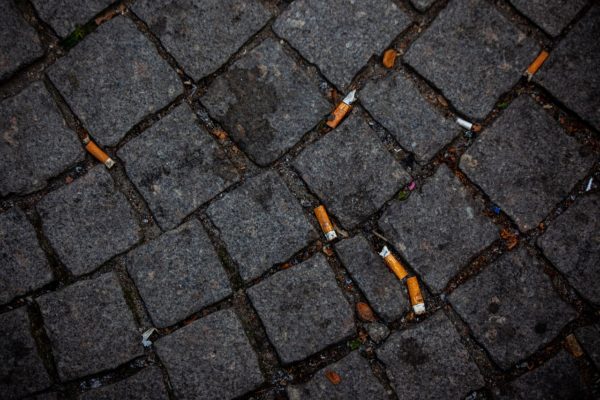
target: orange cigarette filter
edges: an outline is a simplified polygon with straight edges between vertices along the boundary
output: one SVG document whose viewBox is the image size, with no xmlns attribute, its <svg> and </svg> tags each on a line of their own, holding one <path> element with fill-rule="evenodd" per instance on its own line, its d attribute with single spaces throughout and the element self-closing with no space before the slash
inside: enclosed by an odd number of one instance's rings
<svg viewBox="0 0 600 400">
<path fill-rule="evenodd" d="M 329 116 L 328 120 L 326 123 L 330 128 L 336 128 L 343 119 L 352 108 L 352 104 L 356 99 L 356 90 L 353 90 L 348 94 Z"/>
<path fill-rule="evenodd" d="M 548 51 L 542 50 L 535 60 L 532 63 L 527 69 L 525 75 L 527 76 L 528 80 L 530 80 L 543 64 L 549 56 L 549 55 Z"/>
<path fill-rule="evenodd" d="M 83 141 L 86 150 L 91 154 L 98 160 L 103 163 L 106 167 L 110 169 L 116 163 L 112 159 L 89 138 L 89 136 L 86 136 Z"/>
<path fill-rule="evenodd" d="M 331 222 L 324 206 L 320 205 L 313 210 L 317 219 L 327 240 L 330 241 L 338 237 Z"/>
<path fill-rule="evenodd" d="M 379 254 L 383 257 L 385 263 L 393 272 L 398 278 L 398 279 L 402 280 L 409 274 L 399 260 L 392 254 L 385 245 Z"/>
<path fill-rule="evenodd" d="M 426 311 L 424 300 L 420 289 L 417 277 L 412 276 L 408 278 L 406 282 L 413 310 L 417 315 L 422 314 Z"/>
<path fill-rule="evenodd" d="M 396 58 L 398 54 L 396 51 L 397 50 L 389 49 L 384 52 L 382 63 L 386 68 L 393 68 L 395 64 Z"/>
</svg>

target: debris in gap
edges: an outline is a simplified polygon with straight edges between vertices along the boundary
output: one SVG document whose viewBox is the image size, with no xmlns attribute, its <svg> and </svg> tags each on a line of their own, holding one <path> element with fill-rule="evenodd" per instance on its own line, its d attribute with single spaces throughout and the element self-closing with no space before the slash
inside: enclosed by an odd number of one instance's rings
<svg viewBox="0 0 600 400">
<path fill-rule="evenodd" d="M 403 201 L 409 198 L 410 195 L 410 191 L 406 190 L 401 190 L 396 197 L 398 200 Z"/>
<path fill-rule="evenodd" d="M 85 149 L 91 154 L 98 160 L 104 164 L 108 169 L 112 168 L 115 164 L 114 160 L 113 160 L 101 149 L 90 139 L 89 135 L 86 134 L 83 140 L 83 144 L 85 145 Z"/>
<path fill-rule="evenodd" d="M 530 81 L 533 77 L 533 76 L 539 69 L 549 56 L 549 55 L 548 51 L 542 50 L 538 56 L 536 58 L 530 65 L 524 73 L 524 74 L 527 78 L 527 81 Z"/>
<path fill-rule="evenodd" d="M 414 191 L 416 188 L 416 183 L 415 181 L 411 181 L 408 186 L 408 190 L 410 191 Z"/>
<path fill-rule="evenodd" d="M 367 304 L 363 302 L 358 302 L 356 305 L 356 309 L 360 319 L 366 322 L 375 322 L 376 318 L 370 306 Z"/>
<path fill-rule="evenodd" d="M 314 209 L 314 213 L 316 217 L 327 240 L 330 241 L 336 239 L 337 235 L 331 222 L 324 206 L 320 205 Z"/>
<path fill-rule="evenodd" d="M 518 236 L 508 229 L 501 229 L 500 234 L 501 238 L 505 240 L 506 246 L 508 250 L 512 250 L 518 243 Z"/>
<path fill-rule="evenodd" d="M 147 330 L 142 334 L 142 343 L 144 347 L 149 347 L 152 345 L 152 341 L 150 340 L 149 339 L 154 332 L 158 330 L 155 328 L 151 328 Z"/>
<path fill-rule="evenodd" d="M 413 276 L 408 278 L 406 282 L 408 289 L 411 304 L 416 315 L 424 314 L 426 310 L 424 301 L 419 285 L 417 277 Z"/>
<path fill-rule="evenodd" d="M 565 346 L 570 353 L 575 357 L 578 358 L 584 355 L 583 351 L 576 338 L 574 334 L 569 334 L 565 339 Z"/>
<path fill-rule="evenodd" d="M 332 113 L 328 117 L 326 124 L 331 128 L 336 128 L 350 110 L 351 110 L 352 106 L 356 99 L 356 90 L 352 90 L 338 105 Z"/>
<path fill-rule="evenodd" d="M 389 49 L 384 52 L 382 63 L 385 67 L 389 69 L 394 67 L 396 59 L 398 54 L 396 50 L 392 49 Z"/>
<path fill-rule="evenodd" d="M 408 273 L 404 267 L 400 262 L 389 250 L 385 245 L 379 254 L 383 258 L 385 263 L 392 271 L 398 278 L 399 280 L 403 280 L 408 274 Z"/>
<path fill-rule="evenodd" d="M 490 209 L 495 215 L 499 215 L 501 211 L 501 208 L 495 204 L 491 206 Z"/>
<path fill-rule="evenodd" d="M 334 255 L 334 252 L 330 245 L 325 245 L 324 247 L 323 245 L 322 251 L 324 254 L 330 257 Z"/>
<path fill-rule="evenodd" d="M 590 178 L 587 184 L 585 191 L 588 192 L 592 189 L 593 183 L 593 177 L 590 177 Z"/>
</svg>

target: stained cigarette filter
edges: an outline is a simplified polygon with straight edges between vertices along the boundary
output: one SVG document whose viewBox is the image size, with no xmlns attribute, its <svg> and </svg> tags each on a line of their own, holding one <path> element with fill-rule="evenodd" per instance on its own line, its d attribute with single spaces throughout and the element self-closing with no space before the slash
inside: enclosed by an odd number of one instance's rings
<svg viewBox="0 0 600 400">
<path fill-rule="evenodd" d="M 398 279 L 402 280 L 409 274 L 399 260 L 392 254 L 385 245 L 379 254 L 383 258 L 385 263 L 393 272 L 398 278 Z"/>
<path fill-rule="evenodd" d="M 110 169 L 116 163 L 108 155 L 87 136 L 83 140 L 84 145 L 86 150 L 91 154 L 98 160 L 103 163 L 106 167 Z"/>
<path fill-rule="evenodd" d="M 530 80 L 543 64 L 549 56 L 548 52 L 544 50 L 543 49 L 540 53 L 527 69 L 525 73 L 526 77 L 527 75 L 528 80 Z"/>
<path fill-rule="evenodd" d="M 420 288 L 417 277 L 412 276 L 407 279 L 406 282 L 408 290 L 411 303 L 413 310 L 417 315 L 425 313 L 426 310 L 424 300 Z"/>
<path fill-rule="evenodd" d="M 356 90 L 352 90 L 338 105 L 335 109 L 330 115 L 328 120 L 326 124 L 332 128 L 336 128 L 342 120 L 351 109 L 352 108 L 352 104 L 356 99 Z"/>
<path fill-rule="evenodd" d="M 338 237 L 331 222 L 324 206 L 320 205 L 314 209 L 314 212 L 316 217 L 327 240 L 330 241 Z"/>
</svg>

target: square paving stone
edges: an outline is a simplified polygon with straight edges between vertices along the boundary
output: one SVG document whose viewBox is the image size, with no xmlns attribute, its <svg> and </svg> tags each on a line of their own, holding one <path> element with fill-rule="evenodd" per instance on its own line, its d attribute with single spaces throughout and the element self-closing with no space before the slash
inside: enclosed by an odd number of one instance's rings
<svg viewBox="0 0 600 400">
<path fill-rule="evenodd" d="M 366 0 L 358 1 L 336 0 L 297 0 L 275 21 L 273 28 L 276 33 L 285 39 L 312 63 L 317 65 L 326 78 L 340 89 L 344 89 L 367 62 L 372 55 L 382 53 L 392 40 L 410 25 L 410 18 L 390 0 Z"/>
<path fill-rule="evenodd" d="M 274 172 L 269 171 L 250 179 L 209 206 L 207 214 L 219 230 L 229 253 L 238 264 L 240 274 L 244 280 L 255 279 L 275 264 L 284 262 L 310 242 L 317 239 L 318 235 L 306 218 L 301 207 L 280 177 Z"/>
<path fill-rule="evenodd" d="M 523 72 L 538 54 L 539 46 L 530 38 L 520 31 L 491 4 L 483 0 L 460 0 L 451 3 L 441 12 L 433 23 L 411 46 L 403 59 L 411 66 L 443 92 L 444 96 L 451 101 L 457 109 L 474 118 L 483 119 L 492 109 L 499 97 L 510 89 L 519 81 Z"/>
<path fill-rule="evenodd" d="M 80 161 L 84 158 L 83 148 L 74 132 L 67 128 L 65 121 L 41 81 L 38 80 L 13 97 L 7 98 L 0 102 L 0 131 L 2 135 L 0 142 L 0 194 L 4 196 L 10 193 L 27 194 L 44 187 L 50 178 L 62 172 L 75 162 Z"/>
<path fill-rule="evenodd" d="M 113 384 L 86 392 L 78 397 L 82 400 L 165 400 L 169 399 L 167 392 L 165 388 L 161 371 L 158 367 L 151 366 L 143 369 L 139 372 L 130 377 Z"/>
<path fill-rule="evenodd" d="M 119 192 L 110 176 L 103 165 L 97 165 L 85 175 L 72 183 L 46 195 L 38 204 L 37 208 L 42 219 L 44 232 L 60 259 L 72 273 L 78 275 L 90 272 L 114 256 L 128 249 L 142 238 L 131 207 L 123 194 Z"/>
<path fill-rule="evenodd" d="M 208 305 L 216 302 L 231 294 L 228 278 L 208 237 L 198 220 L 193 220 L 172 231 L 168 232 L 151 242 L 135 249 L 127 257 L 127 268 L 138 289 L 155 325 L 159 327 L 165 327 L 171 325 Z"/>
<path fill-rule="evenodd" d="M 543 273 L 541 262 L 527 253 L 526 249 L 521 248 L 515 251 L 507 253 L 487 267 L 479 274 L 456 289 L 449 297 L 450 302 L 472 330 L 475 336 L 485 347 L 501 368 L 506 369 L 515 363 L 527 357 L 554 338 L 565 325 L 577 315 L 572 308 L 562 301 L 553 288 L 549 277 Z"/>
<path fill-rule="evenodd" d="M 534 228 L 551 210 L 556 204 L 565 198 L 578 180 L 584 176 L 593 163 L 593 157 L 584 155 L 587 150 L 572 137 L 568 136 L 555 120 L 554 120 L 532 99 L 528 95 L 523 95 L 512 102 L 508 109 L 483 133 L 472 147 L 461 157 L 460 168 L 499 206 L 525 231 Z"/>
<path fill-rule="evenodd" d="M 389 397 L 383 387 L 373 374 L 366 359 L 360 356 L 357 350 L 342 359 L 316 372 L 312 378 L 306 383 L 287 387 L 287 393 L 290 400 L 311 400 L 315 399 L 332 400 L 347 400 L 354 399 L 358 400 L 369 399 L 388 399 Z M 341 380 L 340 384 L 335 385 L 328 380 L 324 374 L 330 371 L 335 372 L 340 376 Z"/>
<path fill-rule="evenodd" d="M 363 236 L 358 235 L 350 239 L 341 241 L 335 245 L 335 249 L 346 268 L 350 273 L 369 302 L 380 316 L 389 321 L 399 318 L 403 313 L 407 311 L 409 306 L 404 286 L 385 265 L 382 258 L 372 250 L 369 244 Z"/>
<path fill-rule="evenodd" d="M 544 235 L 538 239 L 538 243 L 547 257 L 567 278 L 572 285 L 586 297 L 596 304 L 600 304 L 600 288 L 598 284 L 600 280 L 600 219 L 597 214 L 600 209 L 600 194 L 594 193 L 581 198 L 564 213 L 549 225 L 548 229 Z"/>
<path fill-rule="evenodd" d="M 130 129 L 144 117 L 164 107 L 182 92 L 182 86 L 176 73 L 165 60 L 161 58 L 153 44 L 142 34 L 128 18 L 119 16 L 103 24 L 48 69 L 48 75 L 65 98 L 71 108 L 100 144 L 112 146 L 117 144 L 126 133 Z"/>
<path fill-rule="evenodd" d="M 115 273 L 106 273 L 94 279 L 77 282 L 60 291 L 46 294 L 37 299 L 51 344 L 59 375 L 62 380 L 68 380 L 114 368 L 142 354 L 141 335 L 137 329 L 131 312 L 127 305 L 120 285 Z"/>
<path fill-rule="evenodd" d="M 117 153 L 125 162 L 126 172 L 147 201 L 160 226 L 164 229 L 171 229 L 180 223 L 186 216 L 239 179 L 239 174 L 215 140 L 206 130 L 197 125 L 195 116 L 186 104 L 182 104 L 144 133 L 129 142 Z"/>
<path fill-rule="evenodd" d="M 317 84 L 284 51 L 280 44 L 272 39 L 267 39 L 234 64 L 211 84 L 201 100 L 212 116 L 220 122 L 232 138 L 251 159 L 262 166 L 273 162 L 293 146 L 304 134 L 315 126 L 332 107 L 320 93 Z"/>
<path fill-rule="evenodd" d="M 427 101 L 423 97 L 415 85 L 401 72 L 395 71 L 380 81 L 369 81 L 365 87 L 360 93 L 361 102 L 374 118 L 390 131 L 399 143 L 407 150 L 415 153 L 418 160 L 422 162 L 427 162 L 447 143 L 461 131 L 454 121 L 448 120 Z"/>
<path fill-rule="evenodd" d="M 386 366 L 388 376 L 400 399 L 452 399 L 463 398 L 470 392 L 479 388 L 484 385 L 484 381 L 476 365 L 461 342 L 459 335 L 444 313 L 440 311 L 426 320 L 405 330 L 396 332 L 376 351 L 378 357 Z"/>
<path fill-rule="evenodd" d="M 281 271 L 252 287 L 247 292 L 261 320 L 265 326 L 267 334 L 285 364 L 301 360 L 355 333 L 353 311 L 336 283 L 335 277 L 322 254 L 317 254 L 310 259 L 288 269 Z"/>
<path fill-rule="evenodd" d="M 53 280 L 53 275 L 44 253 L 37 240 L 36 232 L 21 210 L 15 207 L 0 215 L 0 272 L 0 304 L 7 303 L 17 296 L 22 296 L 35 289 L 42 287 Z"/>
<path fill-rule="evenodd" d="M 577 14 L 586 4 L 586 0 L 510 0 L 511 3 L 522 13 L 545 31 L 552 36 L 558 36 L 564 28 Z"/>
<path fill-rule="evenodd" d="M 114 1 L 110 0 L 80 0 L 76 1 L 54 0 L 32 0 L 33 3 L 41 19 L 50 25 L 59 36 L 64 37 L 68 36 L 78 25 L 84 25 L 97 14 L 109 6 Z"/>
<path fill-rule="evenodd" d="M 583 327 L 577 329 L 575 333 L 578 340 L 583 348 L 590 357 L 595 364 L 597 368 L 600 368 L 600 323 L 596 323 L 596 324 Z"/>
<path fill-rule="evenodd" d="M 16 70 L 43 55 L 44 52 L 39 38 L 35 29 L 27 23 L 15 5 L 13 1 L 2 1 L 0 4 L 0 79 L 5 79 Z"/>
<path fill-rule="evenodd" d="M 167 2 L 158 2 L 150 0 L 144 0 L 133 5 L 134 12 L 147 22 L 152 32 L 156 34 L 165 47 L 194 79 L 200 79 L 215 71 L 220 67 L 255 33 L 266 23 L 271 16 L 270 12 L 257 1 L 231 0 L 207 0 L 200 2 L 196 2 L 188 0 L 178 0 Z"/>
<path fill-rule="evenodd" d="M 491 221 L 483 215 L 481 205 L 473 201 L 467 190 L 446 166 L 441 165 L 435 175 L 424 184 L 420 191 L 414 191 L 405 202 L 396 201 L 386 210 L 379 220 L 379 224 L 388 239 L 392 240 L 394 245 L 431 288 L 436 292 L 443 290 L 449 279 L 468 263 L 471 258 L 481 251 L 497 238 L 497 230 Z"/>
<path fill-rule="evenodd" d="M 535 76 L 535 80 L 543 86 L 560 101 L 597 129 L 600 130 L 600 80 L 600 76 L 597 72 L 600 67 L 600 16 L 600 6 L 596 5 L 580 20 L 564 39 L 556 47 L 551 53 L 549 58 Z"/>
<path fill-rule="evenodd" d="M 494 389 L 494 399 L 505 400 L 554 400 L 577 399 L 587 399 L 584 389 L 584 384 L 578 371 L 577 365 L 575 361 L 565 350 L 561 350 L 556 356 L 538 368 L 519 377 L 503 387 Z"/>
<path fill-rule="evenodd" d="M 51 381 L 40 357 L 34 340 L 31 334 L 30 324 L 26 309 L 23 307 L 0 315 L 0 392 L 3 398 L 10 399 L 17 398 L 29 393 L 38 391 L 50 386 Z"/>
<path fill-rule="evenodd" d="M 355 113 L 335 130 L 329 133 L 318 141 L 312 144 L 297 157 L 293 164 L 311 189 L 325 204 L 328 210 L 338 218 L 345 227 L 352 228 L 375 212 L 404 185 L 409 182 L 410 176 L 384 147 L 375 134 L 368 126 L 364 119 Z"/>
<path fill-rule="evenodd" d="M 260 370 L 256 354 L 250 345 L 242 326 L 232 310 L 222 310 L 194 322 L 157 341 L 155 345 L 159 356 L 168 371 L 176 396 L 182 399 L 228 399 L 239 396 L 254 389 L 264 381 Z"/>
</svg>

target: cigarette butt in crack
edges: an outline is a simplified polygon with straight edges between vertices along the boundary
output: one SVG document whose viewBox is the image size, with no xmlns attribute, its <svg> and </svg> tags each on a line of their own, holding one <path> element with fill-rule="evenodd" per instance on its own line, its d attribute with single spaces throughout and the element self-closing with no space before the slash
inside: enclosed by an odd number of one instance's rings
<svg viewBox="0 0 600 400">
<path fill-rule="evenodd" d="M 389 69 L 394 67 L 397 55 L 398 55 L 397 51 L 392 49 L 387 49 L 384 53 L 382 61 L 383 66 Z"/>
<path fill-rule="evenodd" d="M 527 69 L 524 74 L 527 78 L 528 81 L 530 81 L 535 73 L 536 73 L 546 60 L 549 56 L 548 52 L 544 50 L 543 49 L 540 53 Z"/>
<path fill-rule="evenodd" d="M 115 162 L 101 149 L 91 140 L 89 136 L 86 136 L 83 140 L 84 145 L 86 150 L 91 154 L 98 160 L 104 164 L 109 169 L 114 166 Z"/>
<path fill-rule="evenodd" d="M 398 278 L 399 280 L 403 280 L 408 274 L 408 273 L 404 267 L 400 262 L 389 250 L 385 245 L 379 254 L 383 258 L 385 263 L 392 271 Z"/>
<path fill-rule="evenodd" d="M 420 289 L 417 277 L 412 276 L 408 278 L 406 282 L 408 290 L 411 303 L 413 310 L 417 315 L 422 314 L 426 311 L 425 306 L 424 300 Z"/>
<path fill-rule="evenodd" d="M 316 217 L 327 240 L 330 241 L 338 237 L 331 222 L 324 206 L 320 205 L 314 209 L 314 212 Z"/>
<path fill-rule="evenodd" d="M 330 114 L 326 123 L 330 128 L 336 128 L 346 115 L 350 111 L 352 107 L 352 103 L 356 100 L 356 90 L 352 90 L 338 105 L 332 113 Z"/>
<path fill-rule="evenodd" d="M 468 121 L 458 117 L 456 120 L 456 123 L 463 128 L 470 131 L 477 132 L 481 131 L 481 125 L 480 125 L 476 123 L 472 123 Z"/>
</svg>

